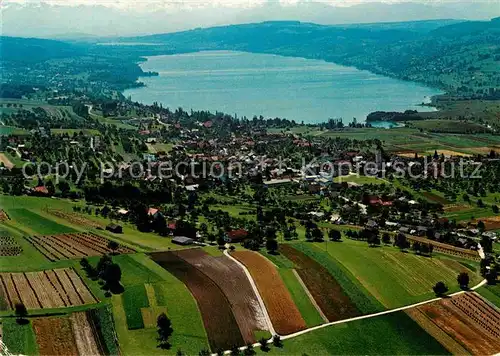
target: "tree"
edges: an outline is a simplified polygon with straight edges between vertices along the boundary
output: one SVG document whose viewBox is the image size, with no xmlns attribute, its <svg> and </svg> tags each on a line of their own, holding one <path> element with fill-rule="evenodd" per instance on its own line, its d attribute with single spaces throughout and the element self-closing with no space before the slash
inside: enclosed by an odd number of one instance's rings
<svg viewBox="0 0 500 356">
<path fill-rule="evenodd" d="M 365 233 L 367 237 L 367 241 L 370 247 L 380 246 L 380 239 L 377 232 L 366 230 L 365 229 Z"/>
<path fill-rule="evenodd" d="M 484 232 L 485 228 L 485 223 L 483 221 L 479 221 L 477 224 L 478 231 L 479 229 L 482 232 Z"/>
<path fill-rule="evenodd" d="M 255 351 L 252 344 L 250 342 L 246 347 L 246 349 L 244 351 L 244 355 L 247 356 L 251 356 L 255 355 L 256 352 Z"/>
<path fill-rule="evenodd" d="M 322 242 L 324 238 L 323 232 L 317 227 L 312 230 L 312 236 L 314 241 L 318 242 Z"/>
<path fill-rule="evenodd" d="M 422 244 L 420 242 L 416 241 L 414 243 L 413 241 L 412 249 L 415 253 L 419 255 L 421 252 L 422 248 Z"/>
<path fill-rule="evenodd" d="M 26 324 L 27 322 L 27 320 L 25 319 L 28 314 L 28 312 L 26 306 L 22 303 L 16 303 L 15 306 L 15 315 L 17 316 L 17 320 L 16 320 L 18 324 Z"/>
<path fill-rule="evenodd" d="M 210 351 L 206 349 L 202 349 L 201 351 L 200 349 L 199 356 L 209 356 L 211 355 Z"/>
<path fill-rule="evenodd" d="M 408 244 L 407 238 L 404 234 L 400 233 L 398 233 L 395 238 L 394 242 L 394 246 L 396 246 L 402 251 L 408 248 L 409 242 Z"/>
<path fill-rule="evenodd" d="M 440 281 L 438 282 L 437 282 L 433 288 L 434 293 L 439 297 L 444 295 L 448 290 L 448 288 L 444 282 Z"/>
<path fill-rule="evenodd" d="M 328 233 L 328 238 L 329 236 L 330 241 L 340 241 L 341 239 L 341 232 L 335 229 L 330 229 Z"/>
<path fill-rule="evenodd" d="M 240 351 L 238 346 L 236 345 L 234 345 L 231 349 L 230 355 L 232 356 L 236 356 L 240 355 Z"/>
<path fill-rule="evenodd" d="M 499 212 L 500 211 L 498 206 L 496 205 L 492 205 L 492 210 L 494 214 L 498 214 Z"/>
<path fill-rule="evenodd" d="M 283 346 L 281 339 L 279 335 L 274 335 L 273 338 L 273 344 L 275 347 L 279 347 L 279 348 Z"/>
<path fill-rule="evenodd" d="M 467 272 L 461 272 L 457 277 L 457 281 L 460 286 L 460 288 L 465 289 L 463 290 L 468 289 L 469 281 L 469 276 Z"/>
<path fill-rule="evenodd" d="M 385 244 L 390 244 L 391 240 L 390 235 L 386 232 L 385 232 L 382 237 L 382 242 Z"/>
<path fill-rule="evenodd" d="M 265 352 L 269 351 L 268 342 L 269 341 L 265 338 L 263 337 L 259 340 L 260 346 L 262 351 Z"/>
<path fill-rule="evenodd" d="M 185 355 L 183 351 L 180 349 L 179 348 L 176 352 L 176 356 L 181 356 Z"/>
<path fill-rule="evenodd" d="M 168 341 L 169 337 L 172 335 L 173 331 L 170 320 L 166 315 L 165 313 L 162 313 L 158 316 L 157 321 L 157 325 L 158 339 L 157 339 L 159 343 L 158 347 L 159 347 L 163 349 L 169 349 L 171 346 L 169 342 Z"/>
<path fill-rule="evenodd" d="M 276 254 L 276 252 L 278 249 L 278 243 L 276 239 L 269 239 L 269 237 L 266 241 L 266 248 L 270 254 Z"/>
<path fill-rule="evenodd" d="M 115 254 L 119 247 L 119 245 L 116 241 L 110 240 L 108 243 L 107 247 L 114 252 L 112 253 Z"/>
<path fill-rule="evenodd" d="M 106 265 L 101 278 L 105 281 L 107 289 L 116 294 L 122 292 L 124 288 L 120 285 L 121 275 L 121 270 L 118 264 L 113 263 Z"/>
</svg>

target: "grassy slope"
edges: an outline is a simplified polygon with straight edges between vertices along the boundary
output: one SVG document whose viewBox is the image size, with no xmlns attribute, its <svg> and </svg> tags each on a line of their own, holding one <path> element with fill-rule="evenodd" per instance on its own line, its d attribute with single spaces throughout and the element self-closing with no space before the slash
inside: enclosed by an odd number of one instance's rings
<svg viewBox="0 0 500 356">
<path fill-rule="evenodd" d="M 6 210 L 10 215 L 13 210 L 15 216 L 20 214 L 15 210 L 26 209 L 50 221 L 66 227 L 68 229 L 83 231 L 92 231 L 98 234 L 117 241 L 141 251 L 176 249 L 183 247 L 172 243 L 170 238 L 165 238 L 153 233 L 146 233 L 138 231 L 132 224 L 121 222 L 118 223 L 123 226 L 123 234 L 115 234 L 102 230 L 98 230 L 92 229 L 87 226 L 77 225 L 56 217 L 46 212 L 47 207 L 64 211 L 69 213 L 73 213 L 72 207 L 76 205 L 85 206 L 84 202 L 75 202 L 65 199 L 59 199 L 35 197 L 23 196 L 17 197 L 0 195 L 0 201 L 2 208 Z M 25 234 L 44 234 L 50 232 L 43 232 L 37 230 L 45 228 L 34 229 L 21 215 L 19 221 L 15 221 L 13 216 L 11 216 L 12 220 L 7 224 L 14 226 L 20 230 Z M 110 220 L 93 215 L 81 214 L 84 218 L 98 222 L 104 226 L 110 223 Z"/>
<path fill-rule="evenodd" d="M 345 239 L 341 243 L 316 244 L 300 243 L 295 246 L 314 257 L 327 268 L 334 268 L 348 270 L 343 276 L 350 276 L 358 281 L 374 296 L 388 308 L 394 308 L 433 298 L 432 286 L 438 281 L 442 280 L 447 284 L 451 291 L 459 290 L 456 280 L 456 276 L 462 268 L 459 264 L 452 260 L 443 256 L 435 256 L 431 258 L 419 256 L 412 253 L 403 253 L 391 246 L 387 246 L 376 248 L 370 248 L 366 243 Z M 481 278 L 474 273 L 470 271 L 471 285 L 478 283 Z"/>
<path fill-rule="evenodd" d="M 31 324 L 19 325 L 14 318 L 4 318 L 2 322 L 3 341 L 7 346 L 11 354 L 15 354 L 38 355 L 38 348 L 34 331 Z"/>
<path fill-rule="evenodd" d="M 499 308 L 500 308 L 500 284 L 496 284 L 498 285 L 490 286 L 490 285 L 482 287 L 477 290 L 477 292 L 492 303 Z"/>
<path fill-rule="evenodd" d="M 401 354 L 405 355 L 414 354 L 430 354 L 435 355 L 450 354 L 440 344 L 415 323 L 403 311 L 366 320 L 355 321 L 323 328 L 285 341 L 283 348 L 272 347 L 269 354 L 297 355 L 318 355 L 335 354 L 339 355 L 356 354 L 379 354 L 390 355 Z"/>
<path fill-rule="evenodd" d="M 312 303 L 309 297 L 304 290 L 302 286 L 295 275 L 291 269 L 284 269 L 280 268 L 278 271 L 283 281 L 290 292 L 293 300 L 300 312 L 306 323 L 307 327 L 310 327 L 322 324 L 324 321 Z"/>
<path fill-rule="evenodd" d="M 208 341 L 197 305 L 186 286 L 143 254 L 138 254 L 127 256 L 120 256 L 113 258 L 121 265 L 123 273 L 122 280 L 126 290 L 131 286 L 141 285 L 145 283 L 153 283 L 157 302 L 159 306 L 165 306 L 167 310 L 167 315 L 171 319 L 174 332 L 170 340 L 172 348 L 166 351 L 156 348 L 157 333 L 155 328 L 148 328 L 128 331 L 126 314 L 121 296 L 112 296 L 112 302 L 116 328 L 122 353 L 127 355 L 148 354 L 153 355 L 158 354 L 174 354 L 178 348 L 189 354 L 197 354 L 201 349 L 208 348 Z"/>
<path fill-rule="evenodd" d="M 142 317 L 141 308 L 145 308 L 149 306 L 148 298 L 143 284 L 137 284 L 139 285 L 127 286 L 122 296 L 122 302 L 126 315 L 126 322 L 129 329 L 140 329 L 144 328 L 143 318 Z"/>
<path fill-rule="evenodd" d="M 362 313 L 367 314 L 381 311 L 385 309 L 383 305 L 372 295 L 368 291 L 357 278 L 354 274 L 339 263 L 326 253 L 316 246 L 306 243 L 296 243 L 294 247 L 313 258 L 329 271 L 341 286 L 346 293 Z"/>
</svg>

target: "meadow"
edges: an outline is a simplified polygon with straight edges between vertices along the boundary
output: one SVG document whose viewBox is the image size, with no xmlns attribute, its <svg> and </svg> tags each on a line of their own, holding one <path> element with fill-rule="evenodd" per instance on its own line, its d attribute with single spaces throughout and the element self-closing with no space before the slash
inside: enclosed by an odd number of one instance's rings
<svg viewBox="0 0 500 356">
<path fill-rule="evenodd" d="M 349 295 L 366 312 L 372 312 L 380 310 L 380 302 L 386 308 L 395 308 L 432 298 L 434 294 L 431 287 L 438 281 L 444 281 L 452 292 L 459 290 L 456 280 L 458 273 L 464 271 L 469 273 L 471 280 L 471 286 L 477 284 L 481 279 L 477 272 L 469 269 L 456 260 L 441 256 L 426 257 L 402 252 L 398 249 L 391 246 L 369 247 L 366 242 L 353 241 L 346 238 L 341 242 L 329 242 L 314 244 L 302 242 L 292 245 L 296 248 L 317 260 L 331 272 L 344 287 L 348 294 L 358 290 L 367 292 Z"/>
<path fill-rule="evenodd" d="M 364 355 L 388 354 L 395 355 L 425 354 L 430 355 L 446 355 L 450 353 L 403 312 L 397 312 L 392 314 L 325 327 L 285 341 L 282 348 L 272 347 L 269 354 L 294 355 L 324 355 L 328 354 L 345 355 L 351 354 Z"/>
</svg>

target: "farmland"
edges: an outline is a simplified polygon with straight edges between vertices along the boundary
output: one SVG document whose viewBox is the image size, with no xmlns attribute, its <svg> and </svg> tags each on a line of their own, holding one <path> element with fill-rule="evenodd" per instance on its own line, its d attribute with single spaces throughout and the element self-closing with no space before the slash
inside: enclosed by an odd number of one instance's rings
<svg viewBox="0 0 500 356">
<path fill-rule="evenodd" d="M 9 235 L 4 232 L 0 231 L 0 256 L 4 257 L 7 256 L 17 256 L 21 254 L 22 250 L 22 248 L 13 237 Z"/>
<path fill-rule="evenodd" d="M 123 302 L 123 306 L 125 311 L 128 329 L 139 329 L 144 328 L 144 324 L 142 315 L 141 308 L 145 308 L 149 307 L 149 303 L 148 298 L 144 285 L 137 285 L 128 287 L 122 295 Z"/>
<path fill-rule="evenodd" d="M 46 218 L 30 210 L 23 208 L 18 209 L 9 209 L 8 212 L 11 219 L 22 225 L 27 226 L 31 230 L 41 234 L 47 234 L 70 233 L 75 230 L 67 226 L 62 225 L 52 220 Z"/>
<path fill-rule="evenodd" d="M 1 322 L 3 342 L 6 344 L 12 354 L 20 354 L 33 355 L 38 354 L 38 347 L 35 334 L 32 327 L 32 322 L 20 324 L 13 318 L 4 318 Z"/>
<path fill-rule="evenodd" d="M 1 287 L 1 292 L 8 308 L 13 309 L 16 303 L 23 302 L 28 309 L 52 308 L 74 306 L 96 303 L 97 300 L 73 269 L 69 269 L 65 268 L 38 272 L 12 273 L 0 273 Z"/>
<path fill-rule="evenodd" d="M 358 315 L 361 313 L 333 276 L 321 265 L 303 253 L 295 249 L 289 245 L 282 245 L 279 252 L 283 254 L 297 266 L 297 272 L 302 280 L 305 284 L 322 311 L 329 321 L 333 321 L 350 318 Z"/>
<path fill-rule="evenodd" d="M 196 300 L 201 313 L 210 344 L 211 348 L 215 350 L 220 348 L 224 349 L 228 349 L 235 345 L 243 345 L 243 339 L 234 315 L 227 299 L 222 290 L 208 277 L 196 268 L 178 256 L 173 252 L 164 252 L 162 253 L 153 253 L 152 257 L 154 261 L 185 283 Z"/>
<path fill-rule="evenodd" d="M 306 324 L 299 311 L 294 303 L 290 294 L 277 271 L 270 262 L 255 252 L 247 251 L 236 251 L 231 254 L 246 266 L 255 282 L 268 312 L 275 330 L 282 335 L 286 335 L 306 328 Z"/>
<path fill-rule="evenodd" d="M 156 347 L 156 319 L 160 312 L 165 311 L 171 320 L 174 331 L 170 341 L 174 351 L 181 348 L 190 354 L 198 353 L 200 349 L 208 348 L 208 341 L 201 316 L 195 300 L 186 286 L 171 274 L 143 254 L 113 256 L 113 260 L 121 266 L 123 273 L 121 281 L 125 289 L 125 294 L 128 290 L 143 289 L 148 299 L 142 299 L 142 304 L 131 302 L 125 310 L 125 295 L 114 295 L 111 299 L 114 321 L 121 349 L 126 354 L 161 354 L 165 351 Z M 129 330 L 128 323 L 127 310 L 132 312 L 135 318 L 142 316 L 143 328 Z M 151 318 L 154 318 L 154 325 L 151 325 Z M 149 305 L 146 309 L 141 305 Z M 138 310 L 131 310 L 135 306 Z"/>
<path fill-rule="evenodd" d="M 427 333 L 416 323 L 403 312 L 397 312 L 391 314 L 369 319 L 354 321 L 342 324 L 325 327 L 285 341 L 282 348 L 271 348 L 270 355 L 298 355 L 302 354 L 313 355 L 375 355 L 379 354 L 388 355 L 396 354 L 407 355 L 421 354 L 426 355 L 448 355 L 449 353 L 444 347 Z"/>
<path fill-rule="evenodd" d="M 474 293 L 466 293 L 447 299 L 443 299 L 432 303 L 417 307 L 411 315 L 424 329 L 431 328 L 433 324 L 437 326 L 452 339 L 455 340 L 472 354 L 496 354 L 500 348 L 500 312 L 492 307 L 478 295 Z"/>
<path fill-rule="evenodd" d="M 50 261 L 55 261 L 63 259 L 68 259 L 102 255 L 112 253 L 131 253 L 133 250 L 120 244 L 116 250 L 111 249 L 108 245 L 109 240 L 93 233 L 85 232 L 83 233 L 72 233 L 52 235 L 36 236 L 25 236 L 26 239 Z"/>
<path fill-rule="evenodd" d="M 456 276 L 461 272 L 469 272 L 472 285 L 481 281 L 475 269 L 471 270 L 457 260 L 443 256 L 434 256 L 430 258 L 409 253 L 403 253 L 391 246 L 371 248 L 364 242 L 346 239 L 342 242 L 334 243 L 313 244 L 303 243 L 293 244 L 293 246 L 313 258 L 324 266 L 340 283 L 357 306 L 366 305 L 367 309 L 361 306 L 365 313 L 380 310 L 381 302 L 385 308 L 395 308 L 431 298 L 433 296 L 432 287 L 439 280 L 445 281 L 452 291 L 458 290 Z M 372 301 L 367 304 L 366 294 L 376 297 L 379 303 L 372 297 L 367 298 Z M 365 293 L 351 294 L 357 290 Z M 472 263 L 473 269 L 476 265 Z"/>
<path fill-rule="evenodd" d="M 72 331 L 71 322 L 69 318 L 65 317 L 50 317 L 46 318 L 38 318 L 33 321 L 33 325 L 40 354 L 45 355 L 75 355 L 79 353 L 74 338 Z"/>
<path fill-rule="evenodd" d="M 241 268 L 234 262 L 225 256 L 213 257 L 206 253 L 200 249 L 190 249 L 177 252 L 178 256 L 197 268 L 205 274 L 219 286 L 227 298 L 230 304 L 244 339 L 245 343 L 255 343 L 257 340 L 254 334 L 257 331 L 267 330 L 267 326 L 265 322 L 264 316 L 256 296 L 246 276 Z"/>
</svg>

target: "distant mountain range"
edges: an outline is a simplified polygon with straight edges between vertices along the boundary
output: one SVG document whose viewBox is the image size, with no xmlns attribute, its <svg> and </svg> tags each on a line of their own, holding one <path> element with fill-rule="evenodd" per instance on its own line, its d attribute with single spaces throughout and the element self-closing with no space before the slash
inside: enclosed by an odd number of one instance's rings
<svg viewBox="0 0 500 356">
<path fill-rule="evenodd" d="M 195 9 L 177 8 L 162 9 L 158 8 L 147 9 L 141 8 L 122 9 L 98 5 L 92 6 L 88 5 L 70 6 L 50 5 L 43 2 L 36 4 L 24 4 L 8 3 L 2 5 L 2 34 L 10 36 L 59 38 L 80 38 L 96 36 L 124 36 L 170 32 L 211 26 L 280 20 L 294 20 L 328 25 L 338 24 L 392 22 L 444 19 L 488 19 L 500 15 L 500 7 L 496 1 L 486 2 L 471 1 L 426 3 L 368 3 L 347 7 L 337 7 L 311 1 L 300 1 L 292 5 L 285 5 L 277 1 L 269 1 L 261 5 L 245 8 L 237 7 L 209 6 Z"/>
</svg>

